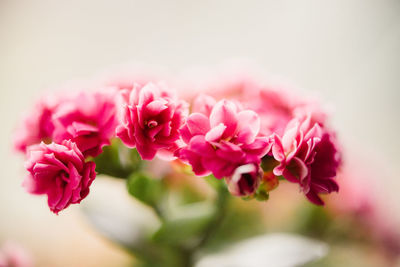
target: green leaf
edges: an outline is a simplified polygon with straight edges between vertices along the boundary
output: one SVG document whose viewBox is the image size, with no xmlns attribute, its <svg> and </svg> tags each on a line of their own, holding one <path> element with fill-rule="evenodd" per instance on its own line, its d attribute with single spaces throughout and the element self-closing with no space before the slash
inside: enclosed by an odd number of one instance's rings
<svg viewBox="0 0 400 267">
<path fill-rule="evenodd" d="M 225 185 L 224 179 L 219 179 L 217 178 L 213 175 L 209 175 L 203 178 L 215 189 L 220 190 L 222 188 L 226 188 L 226 183 Z"/>
<path fill-rule="evenodd" d="M 265 227 L 263 224 L 262 214 L 259 209 L 251 205 L 238 205 L 240 199 L 234 199 L 228 203 L 228 204 L 224 218 L 220 226 L 216 230 L 205 247 L 206 250 L 212 252 L 243 239 L 263 233 L 265 231 Z"/>
<path fill-rule="evenodd" d="M 164 222 L 159 229 L 153 236 L 153 240 L 160 243 L 171 245 L 185 245 L 192 244 L 201 238 L 201 235 L 207 227 L 211 220 L 214 212 L 213 206 L 206 202 L 200 202 L 187 205 L 180 207 L 178 212 L 174 217 Z"/>
<path fill-rule="evenodd" d="M 94 159 L 96 166 L 96 172 L 100 174 L 104 174 L 109 175 L 115 177 L 124 178 L 128 177 L 131 173 L 140 169 L 142 164 L 140 157 L 135 149 L 130 149 L 123 145 L 120 140 L 114 139 L 109 146 L 104 147 L 102 153 Z"/>
<path fill-rule="evenodd" d="M 156 207 L 159 202 L 163 196 L 163 185 L 161 180 L 154 179 L 142 172 L 137 172 L 128 177 L 127 184 L 128 192 L 134 197 L 144 203 L 153 207 Z"/>
</svg>

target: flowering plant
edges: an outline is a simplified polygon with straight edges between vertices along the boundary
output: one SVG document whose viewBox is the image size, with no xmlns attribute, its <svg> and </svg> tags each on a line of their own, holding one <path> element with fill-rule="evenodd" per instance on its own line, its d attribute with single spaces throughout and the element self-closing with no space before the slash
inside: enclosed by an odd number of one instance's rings
<svg viewBox="0 0 400 267">
<path fill-rule="evenodd" d="M 48 205 L 51 211 L 58 214 L 72 204 L 77 204 L 89 197 L 91 184 L 96 181 L 96 175 L 106 175 L 125 180 L 129 194 L 154 210 L 161 224 L 150 238 L 141 241 L 140 246 L 129 246 L 145 266 L 192 266 L 199 251 L 210 246 L 217 238 L 220 227 L 226 222 L 231 196 L 239 199 L 267 201 L 272 190 L 276 190 L 282 181 L 298 184 L 300 190 L 309 201 L 317 205 L 324 205 L 323 195 L 338 191 L 339 187 L 335 179 L 341 160 L 335 133 L 328 125 L 327 114 L 318 104 L 279 86 L 275 86 L 249 77 L 237 76 L 204 84 L 201 94 L 182 94 L 182 90 L 191 90 L 159 80 L 133 79 L 129 82 L 112 79 L 89 88 L 82 88 L 76 93 L 60 92 L 56 95 L 47 95 L 36 104 L 35 108 L 22 122 L 15 135 L 15 148 L 26 156 L 26 168 L 29 173 L 22 184 L 29 193 L 40 195 L 47 195 Z M 210 203 L 207 199 L 216 199 L 206 212 L 198 212 L 190 218 L 177 219 L 173 211 L 183 207 L 181 203 L 172 208 L 166 198 L 177 190 L 184 194 L 180 180 L 190 181 L 190 196 L 181 202 Z M 196 193 L 197 179 L 194 175 L 202 177 L 216 193 L 214 197 Z M 241 232 L 236 224 L 232 226 L 233 231 Z M 165 172 L 166 161 L 171 168 Z"/>
</svg>

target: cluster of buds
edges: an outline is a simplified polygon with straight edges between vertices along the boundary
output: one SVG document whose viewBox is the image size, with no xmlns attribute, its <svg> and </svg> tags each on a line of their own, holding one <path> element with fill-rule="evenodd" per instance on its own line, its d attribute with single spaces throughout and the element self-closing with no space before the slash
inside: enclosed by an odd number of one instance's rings
<svg viewBox="0 0 400 267">
<path fill-rule="evenodd" d="M 341 162 L 334 132 L 327 127 L 326 115 L 315 102 L 305 100 L 279 87 L 273 87 L 247 78 L 230 80 L 206 85 L 200 95 L 178 98 L 181 87 L 175 91 L 164 82 L 156 80 L 134 79 L 128 85 L 124 82 L 106 82 L 90 91 L 83 87 L 75 94 L 61 92 L 53 97 L 48 95 L 37 103 L 34 110 L 22 122 L 15 135 L 15 147 L 27 156 L 26 167 L 29 173 L 23 184 L 33 194 L 47 194 L 50 209 L 57 213 L 72 204 L 78 203 L 88 195 L 90 186 L 96 175 L 94 159 L 102 154 L 103 147 L 109 145 L 113 138 L 119 138 L 127 148 L 136 149 L 142 160 L 151 160 L 155 157 L 170 161 L 180 161 L 188 165 L 196 176 L 214 175 L 215 179 L 224 179 L 232 195 L 245 198 L 268 199 L 268 192 L 277 187 L 281 178 L 300 185 L 301 190 L 310 201 L 318 205 L 323 205 L 321 195 L 339 190 L 334 177 Z"/>
</svg>

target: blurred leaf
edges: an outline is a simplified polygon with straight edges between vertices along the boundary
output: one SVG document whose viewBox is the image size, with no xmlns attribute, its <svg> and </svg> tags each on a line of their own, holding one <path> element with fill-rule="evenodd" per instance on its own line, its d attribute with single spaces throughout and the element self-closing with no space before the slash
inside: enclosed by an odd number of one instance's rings
<svg viewBox="0 0 400 267">
<path fill-rule="evenodd" d="M 206 200 L 206 198 L 203 194 L 199 193 L 199 190 L 195 190 L 192 185 L 186 184 L 182 186 L 179 193 L 182 204 L 189 204 L 204 201 Z"/>
<path fill-rule="evenodd" d="M 225 213 L 225 217 L 210 239 L 207 243 L 205 247 L 208 250 L 213 251 L 226 245 L 231 244 L 237 241 L 260 234 L 265 232 L 265 228 L 262 222 L 262 217 L 259 209 L 253 208 L 249 208 L 247 204 L 243 206 L 239 206 L 238 203 L 240 203 L 241 199 L 237 199 L 234 201 L 228 201 Z"/>
<path fill-rule="evenodd" d="M 100 174 L 104 174 L 120 178 L 124 178 L 128 177 L 131 173 L 140 169 L 142 163 L 140 157 L 135 149 L 130 149 L 123 145 L 119 139 L 114 139 L 109 146 L 104 147 L 102 153 L 94 159 L 96 166 L 96 172 Z"/>
<path fill-rule="evenodd" d="M 260 186 L 257 190 L 255 194 L 255 199 L 259 201 L 267 201 L 269 199 L 269 195 L 268 191 L 266 191 L 264 187 Z"/>
<path fill-rule="evenodd" d="M 221 188 L 226 188 L 226 185 L 224 179 L 219 179 L 212 175 L 209 175 L 204 177 L 204 179 L 215 189 L 219 190 Z"/>
<path fill-rule="evenodd" d="M 171 245 L 187 245 L 199 239 L 209 223 L 211 222 L 214 210 L 212 206 L 205 202 L 200 203 L 196 203 L 183 206 L 179 208 L 178 213 L 176 213 L 174 217 L 168 220 L 163 223 L 158 231 L 154 234 L 153 239 L 154 241 Z"/>
<path fill-rule="evenodd" d="M 326 235 L 329 228 L 332 222 L 332 218 L 331 217 L 326 210 L 325 207 L 318 206 L 308 203 L 307 202 L 304 206 L 299 208 L 296 222 L 296 225 L 294 225 L 295 231 L 299 233 L 314 237 L 322 238 Z"/>
<path fill-rule="evenodd" d="M 156 206 L 163 196 L 163 186 L 161 180 L 155 179 L 148 177 L 145 173 L 141 172 L 137 172 L 128 177 L 127 184 L 128 192 L 137 199 L 148 205 L 153 207 L 157 207 Z"/>
</svg>

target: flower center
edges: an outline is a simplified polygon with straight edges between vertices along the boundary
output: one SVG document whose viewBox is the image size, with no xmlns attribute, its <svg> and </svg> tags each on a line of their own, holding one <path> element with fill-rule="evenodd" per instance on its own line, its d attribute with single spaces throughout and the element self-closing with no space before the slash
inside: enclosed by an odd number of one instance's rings
<svg viewBox="0 0 400 267">
<path fill-rule="evenodd" d="M 148 128 L 151 128 L 149 129 L 156 127 L 158 125 L 157 121 L 153 120 L 150 120 L 147 124 Z"/>
</svg>

